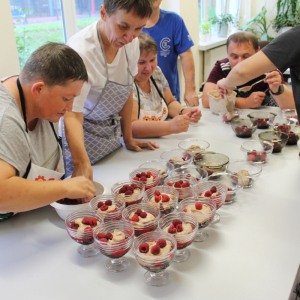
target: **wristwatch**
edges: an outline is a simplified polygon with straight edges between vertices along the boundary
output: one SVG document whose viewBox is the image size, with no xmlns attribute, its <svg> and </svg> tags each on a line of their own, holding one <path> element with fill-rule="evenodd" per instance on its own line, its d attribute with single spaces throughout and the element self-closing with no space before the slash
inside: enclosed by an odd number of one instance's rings
<svg viewBox="0 0 300 300">
<path fill-rule="evenodd" d="M 281 95 L 284 91 L 284 87 L 282 83 L 281 85 L 280 83 L 278 92 L 274 93 L 270 88 L 270 92 L 274 95 Z"/>
</svg>

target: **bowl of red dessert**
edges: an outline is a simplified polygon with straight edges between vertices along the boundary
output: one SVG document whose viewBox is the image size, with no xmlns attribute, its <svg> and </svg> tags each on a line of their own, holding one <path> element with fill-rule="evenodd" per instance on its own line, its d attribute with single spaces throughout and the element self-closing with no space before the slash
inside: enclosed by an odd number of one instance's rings
<svg viewBox="0 0 300 300">
<path fill-rule="evenodd" d="M 210 144 L 206 141 L 194 138 L 190 138 L 182 141 L 178 144 L 178 147 L 183 150 L 191 151 L 192 152 L 194 156 L 199 153 L 201 153 L 205 151 L 209 148 Z"/>
<path fill-rule="evenodd" d="M 190 164 L 193 160 L 193 153 L 192 151 L 180 149 L 179 148 L 177 149 L 170 149 L 165 151 L 160 155 L 161 159 L 167 160 L 168 161 L 173 164 L 175 168 L 181 167 L 182 165 L 186 165 Z"/>
<path fill-rule="evenodd" d="M 157 186 L 159 187 L 154 187 L 147 190 L 144 194 L 144 202 L 147 203 L 157 206 L 160 208 L 161 215 L 164 215 L 173 212 L 176 208 L 178 201 L 179 194 L 176 190 L 175 188 L 168 186 Z"/>
<path fill-rule="evenodd" d="M 264 163 L 266 162 L 268 157 L 272 154 L 273 148 L 273 144 L 265 140 L 262 144 L 259 140 L 251 140 L 246 142 L 242 143 L 241 148 L 240 148 L 243 153 L 245 153 L 247 162 L 248 161 L 258 163 Z"/>
<path fill-rule="evenodd" d="M 136 204 L 128 206 L 123 210 L 122 215 L 123 219 L 130 223 L 134 227 L 135 231 L 135 236 L 138 236 L 144 233 L 156 230 L 160 216 L 160 207 L 149 203 L 139 203 L 141 204 Z"/>
<path fill-rule="evenodd" d="M 242 138 L 250 138 L 257 128 L 257 122 L 249 119 L 245 119 L 239 118 L 238 119 L 234 119 L 231 123 L 231 127 L 237 137 Z"/>
<path fill-rule="evenodd" d="M 121 181 L 114 184 L 111 189 L 111 193 L 114 198 L 118 197 L 116 196 L 120 196 L 124 199 L 125 203 L 125 206 L 140 203 L 142 200 L 145 189 L 145 185 L 141 182 L 132 183 L 131 181 L 127 180 L 125 181 Z"/>
<path fill-rule="evenodd" d="M 282 117 L 289 123 L 291 121 L 295 123 L 296 125 L 300 125 L 299 124 L 297 113 L 297 110 L 295 109 L 283 109 L 281 110 L 282 114 Z"/>
<path fill-rule="evenodd" d="M 230 112 L 225 109 L 220 112 L 219 115 L 221 116 L 222 122 L 226 124 L 230 124 L 234 119 L 239 119 L 242 114 L 242 110 L 240 109 L 235 108 L 234 110 Z"/>
<path fill-rule="evenodd" d="M 297 145 L 300 135 L 300 126 L 295 124 L 295 122 L 294 121 L 290 121 L 288 124 L 284 123 L 282 124 L 276 123 L 272 125 L 272 130 L 277 131 L 283 132 L 289 135 L 288 141 L 287 141 L 286 145 Z"/>
<path fill-rule="evenodd" d="M 208 174 L 208 172 L 204 169 L 197 165 L 186 165 L 188 166 L 183 166 L 179 168 L 174 169 L 170 174 L 170 176 L 179 175 L 184 175 L 189 177 L 193 177 L 198 181 L 202 181 L 207 180 Z"/>
<path fill-rule="evenodd" d="M 257 123 L 257 128 L 260 129 L 268 129 L 270 125 L 270 123 L 273 123 L 275 118 L 278 115 L 276 114 L 271 112 L 259 111 L 255 111 L 257 112 L 253 112 L 247 115 L 250 119 L 252 121 L 256 121 Z"/>
<path fill-rule="evenodd" d="M 160 171 L 157 169 L 152 168 L 148 168 L 144 167 L 146 168 L 142 168 L 134 169 L 134 170 L 130 172 L 129 177 L 130 181 L 135 184 L 140 183 L 144 184 L 145 190 L 146 190 L 152 187 L 154 187 L 160 184 Z"/>
<path fill-rule="evenodd" d="M 266 131 L 259 134 L 258 135 L 259 139 L 262 144 L 267 141 L 273 144 L 273 152 L 271 153 L 278 153 L 282 151 L 282 150 L 285 146 L 286 145 L 289 138 L 289 134 L 283 132 L 277 131 Z"/>
</svg>

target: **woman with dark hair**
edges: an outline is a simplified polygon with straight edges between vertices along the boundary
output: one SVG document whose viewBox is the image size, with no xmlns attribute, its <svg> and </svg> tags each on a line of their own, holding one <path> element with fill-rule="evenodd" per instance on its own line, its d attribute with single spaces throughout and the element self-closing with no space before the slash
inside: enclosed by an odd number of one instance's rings
<svg viewBox="0 0 300 300">
<path fill-rule="evenodd" d="M 150 36 L 145 33 L 141 33 L 138 38 L 140 42 L 140 57 L 138 63 L 138 73 L 135 77 L 135 84 L 133 94 L 134 101 L 132 115 L 132 124 L 133 136 L 139 138 L 164 136 L 175 133 L 185 132 L 188 130 L 190 122 L 196 123 L 200 120 L 201 112 L 198 108 L 188 107 L 183 107 L 173 96 L 168 83 L 164 75 L 161 70 L 157 65 L 157 46 L 155 42 Z M 174 118 L 166 122 L 167 117 Z"/>
<path fill-rule="evenodd" d="M 36 50 L 29 58 L 19 76 L 12 76 L 1 79 L 0 86 L 0 167 L 1 171 L 0 180 L 0 221 L 12 216 L 18 212 L 27 211 L 44 206 L 63 198 L 85 198 L 90 199 L 96 194 L 92 182 L 82 176 L 66 180 L 60 180 L 64 174 L 62 154 L 57 135 L 57 122 L 66 112 L 72 110 L 73 101 L 75 97 L 79 95 L 84 82 L 88 80 L 88 76 L 83 61 L 75 51 L 66 45 L 54 43 L 49 43 Z"/>
<path fill-rule="evenodd" d="M 132 93 L 133 76 L 137 75 L 137 63 L 139 56 L 139 43 L 136 39 L 152 12 L 153 0 L 104 0 L 104 4 L 100 8 L 101 19 L 76 34 L 68 41 L 69 45 L 79 53 L 86 65 L 90 81 L 84 85 L 81 95 L 75 99 L 73 110 L 64 117 L 63 137 L 64 155 L 66 164 L 67 174 L 75 176 L 83 175 L 91 179 L 93 175 L 91 165 L 95 163 L 121 146 L 120 139 L 122 133 L 124 142 L 127 149 L 141 151 L 141 147 L 148 147 L 153 150 L 159 145 L 150 142 L 134 140 L 132 135 L 131 118 L 133 98 Z"/>
</svg>

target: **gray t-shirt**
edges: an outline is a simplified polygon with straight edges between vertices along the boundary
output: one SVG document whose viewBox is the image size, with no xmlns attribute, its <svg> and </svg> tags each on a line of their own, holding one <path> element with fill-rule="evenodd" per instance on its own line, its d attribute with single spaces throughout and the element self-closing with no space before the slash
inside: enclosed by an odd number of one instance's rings
<svg viewBox="0 0 300 300">
<path fill-rule="evenodd" d="M 60 148 L 50 125 L 49 121 L 39 119 L 34 129 L 27 134 L 25 128 L 25 124 L 16 101 L 12 94 L 0 83 L 0 158 L 14 167 L 17 171 L 17 175 L 22 177 L 25 173 L 31 158 L 31 162 L 38 166 L 53 170 L 57 170 L 62 173 L 64 173 L 63 163 L 58 164 L 61 152 Z M 54 126 L 57 133 L 57 122 Z"/>
</svg>

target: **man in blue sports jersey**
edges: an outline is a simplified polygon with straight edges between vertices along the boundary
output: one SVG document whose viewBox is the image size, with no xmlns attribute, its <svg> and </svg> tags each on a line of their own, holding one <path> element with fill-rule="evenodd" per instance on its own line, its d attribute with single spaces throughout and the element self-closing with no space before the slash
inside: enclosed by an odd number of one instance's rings
<svg viewBox="0 0 300 300">
<path fill-rule="evenodd" d="M 158 47 L 158 53 L 157 55 L 158 65 L 167 79 L 172 93 L 176 99 L 180 102 L 180 89 L 177 63 L 179 55 L 181 60 L 183 72 L 185 80 L 185 89 L 184 100 L 188 106 L 195 106 L 199 105 L 198 96 L 195 89 L 195 70 L 193 57 L 191 49 L 190 49 L 194 44 L 185 25 L 183 20 L 180 16 L 173 12 L 166 11 L 159 8 L 162 0 L 155 0 L 153 7 L 153 12 L 142 31 L 153 37 Z"/>
</svg>

